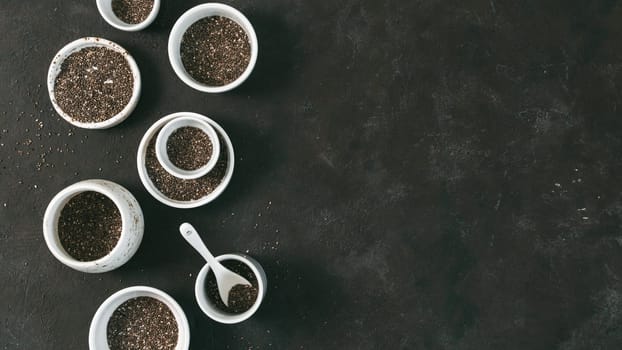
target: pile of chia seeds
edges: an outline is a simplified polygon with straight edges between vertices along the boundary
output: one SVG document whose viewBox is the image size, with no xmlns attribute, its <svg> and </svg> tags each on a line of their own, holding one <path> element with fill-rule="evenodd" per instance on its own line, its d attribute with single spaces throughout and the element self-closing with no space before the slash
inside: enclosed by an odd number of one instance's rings
<svg viewBox="0 0 622 350">
<path fill-rule="evenodd" d="M 250 62 L 251 52 L 250 42 L 246 33 L 242 27 L 234 21 L 225 17 L 215 16 L 201 19 L 191 25 L 183 35 L 180 50 L 182 62 L 186 70 L 195 80 L 210 86 L 221 86 L 232 82 L 242 75 Z"/>
<path fill-rule="evenodd" d="M 166 149 L 169 160 L 177 167 L 181 169 L 190 171 L 198 169 L 208 163 L 212 155 L 213 147 L 208 135 L 200 129 L 195 127 L 183 127 L 174 131 L 167 140 Z"/>
<path fill-rule="evenodd" d="M 80 261 L 92 261 L 103 257 L 112 251 L 116 245 L 120 237 L 122 229 L 122 218 L 119 210 L 112 200 L 103 194 L 92 191 L 88 191 L 77 194 L 68 201 L 61 211 L 58 222 L 58 235 L 61 244 L 68 254 Z"/>
<path fill-rule="evenodd" d="M 147 349 L 170 350 L 175 349 L 178 339 L 178 325 L 172 312 L 163 302 L 151 297 L 138 297 L 129 300 L 120 305 L 113 313 L 108 322 L 107 329 L 107 340 L 110 350 L 126 350 Z"/>
<path fill-rule="evenodd" d="M 154 4 L 154 0 L 112 0 L 111 4 L 114 14 L 122 21 L 129 24 L 137 24 L 145 21 L 152 11 Z"/>
<path fill-rule="evenodd" d="M 73 53 L 66 58 L 62 64 L 60 72 L 56 78 L 54 86 L 54 98 L 61 109 L 72 119 L 85 123 L 93 123 L 105 121 L 113 117 L 123 110 L 130 100 L 133 92 L 134 79 L 129 65 L 125 57 L 122 53 L 103 47 L 88 47 Z"/>
</svg>

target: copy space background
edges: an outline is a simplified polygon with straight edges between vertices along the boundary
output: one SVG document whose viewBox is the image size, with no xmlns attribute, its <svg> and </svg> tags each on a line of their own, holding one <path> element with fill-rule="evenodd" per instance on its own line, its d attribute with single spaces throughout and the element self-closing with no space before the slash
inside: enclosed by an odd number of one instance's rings
<svg viewBox="0 0 622 350">
<path fill-rule="evenodd" d="M 167 58 L 167 36 L 176 18 L 200 1 L 164 0 L 157 21 L 142 33 L 125 33 L 108 26 L 99 16 L 94 1 L 43 1 L 1 0 L 0 11 L 0 349 L 86 349 L 89 322 L 100 303 L 112 293 L 130 285 L 150 285 L 164 290 L 180 301 L 192 322 L 192 349 L 618 349 L 622 343 L 622 3 L 615 1 L 392 0 L 388 1 L 226 1 L 244 12 L 255 26 L 260 42 L 259 61 L 249 81 L 233 92 L 213 96 L 189 89 L 174 75 Z M 147 220 L 143 244 L 133 259 L 119 270 L 99 275 L 81 274 L 63 266 L 46 250 L 41 231 L 42 215 L 49 200 L 65 186 L 89 178 L 106 178 L 129 188 L 139 200 Z M 181 110 L 210 115 L 228 131 L 236 150 L 236 169 L 230 186 L 217 201 L 192 211 L 168 208 L 149 196 L 139 180 L 134 159 L 140 138 L 150 125 L 163 116 Z M 49 61 L 62 46 L 82 36 L 100 36 L 120 43 L 135 57 L 143 75 L 143 93 L 136 111 L 122 124 L 105 132 L 73 129 L 52 111 L 45 84 Z M 185 220 L 194 223 L 214 253 L 247 252 L 264 265 L 270 283 L 265 303 L 251 320 L 235 326 L 218 325 L 201 313 L 193 298 L 194 278 L 204 262 L 180 237 L 176 227 Z"/>
</svg>

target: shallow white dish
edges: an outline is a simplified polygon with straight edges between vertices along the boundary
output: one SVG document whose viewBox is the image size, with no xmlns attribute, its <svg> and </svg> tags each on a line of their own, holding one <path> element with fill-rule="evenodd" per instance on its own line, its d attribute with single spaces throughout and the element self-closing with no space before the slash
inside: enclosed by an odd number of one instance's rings
<svg viewBox="0 0 622 350">
<path fill-rule="evenodd" d="M 249 20 L 239 11 L 231 6 L 219 3 L 206 3 L 194 7 L 185 12 L 176 22 L 171 31 L 168 43 L 168 51 L 169 59 L 174 71 L 181 80 L 189 86 L 199 91 L 211 93 L 219 93 L 231 90 L 243 83 L 250 75 L 256 63 L 258 54 L 258 40 L 254 29 Z M 251 48 L 251 57 L 248 65 L 243 73 L 237 79 L 232 82 L 222 86 L 210 86 L 197 81 L 193 77 L 189 75 L 185 68 L 181 59 L 180 49 L 183 36 L 190 26 L 200 19 L 214 16 L 219 16 L 226 17 L 236 22 L 246 32 Z"/>
<path fill-rule="evenodd" d="M 47 85 L 49 96 L 53 106 L 57 113 L 68 122 L 77 127 L 89 129 L 104 129 L 112 127 L 120 123 L 128 117 L 134 110 L 139 100 L 141 89 L 141 77 L 139 69 L 135 61 L 129 52 L 116 43 L 102 38 L 92 37 L 85 37 L 71 42 L 63 47 L 55 56 L 48 70 Z M 120 113 L 104 121 L 92 123 L 86 123 L 75 120 L 61 109 L 56 100 L 54 93 L 55 79 L 61 71 L 62 65 L 65 59 L 73 53 L 89 47 L 106 47 L 122 54 L 129 65 L 133 78 L 133 88 L 132 95 L 128 103 Z"/>
<path fill-rule="evenodd" d="M 190 327 L 186 316 L 180 305 L 168 294 L 158 289 L 145 286 L 133 286 L 121 290 L 113 294 L 102 303 L 96 312 L 91 322 L 89 332 L 89 350 L 109 350 L 107 339 L 107 328 L 108 322 L 114 311 L 127 300 L 138 297 L 151 297 L 157 299 L 165 304 L 172 312 L 176 320 L 178 328 L 178 341 L 175 350 L 185 350 L 189 349 L 190 341 Z"/>
<path fill-rule="evenodd" d="M 105 21 L 112 26 L 120 30 L 127 31 L 139 31 L 146 28 L 148 26 L 154 21 L 158 14 L 160 6 L 161 0 L 155 0 L 151 11 L 148 17 L 142 22 L 134 24 L 127 23 L 118 18 L 112 9 L 112 0 L 97 0 L 97 7 L 100 14 Z"/>
<path fill-rule="evenodd" d="M 198 207 L 211 202 L 221 195 L 228 185 L 233 174 L 235 158 L 232 142 L 223 128 L 210 118 L 196 113 L 188 112 L 179 112 L 165 116 L 153 124 L 147 131 L 140 142 L 137 155 L 137 166 L 140 178 L 144 186 L 152 196 L 162 203 L 172 207 L 185 209 Z M 210 124 L 222 138 L 226 147 L 228 154 L 227 168 L 224 177 L 221 182 L 211 193 L 200 199 L 192 201 L 182 201 L 171 199 L 158 190 L 149 177 L 146 168 L 146 155 L 147 147 L 150 141 L 156 134 L 168 121 L 181 116 L 191 116 L 202 119 Z M 221 143 L 221 152 L 225 151 L 224 150 Z"/>
</svg>

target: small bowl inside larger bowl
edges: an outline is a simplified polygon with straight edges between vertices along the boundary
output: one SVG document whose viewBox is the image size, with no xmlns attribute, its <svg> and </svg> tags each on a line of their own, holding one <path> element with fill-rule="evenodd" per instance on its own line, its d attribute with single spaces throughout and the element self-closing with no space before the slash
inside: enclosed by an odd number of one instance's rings
<svg viewBox="0 0 622 350">
<path fill-rule="evenodd" d="M 250 75 L 255 66 L 258 54 L 258 40 L 254 29 L 249 20 L 238 10 L 230 6 L 219 3 L 206 3 L 194 7 L 183 14 L 176 22 L 169 36 L 168 49 L 169 60 L 175 72 L 180 79 L 189 86 L 199 91 L 211 93 L 219 93 L 231 90 L 243 83 Z M 181 59 L 181 44 L 183 36 L 189 27 L 200 19 L 215 16 L 219 16 L 226 17 L 236 22 L 246 32 L 251 48 L 251 58 L 244 72 L 234 81 L 225 85 L 219 86 L 210 86 L 197 81 L 187 72 Z"/>
<path fill-rule="evenodd" d="M 115 310 L 121 305 L 128 300 L 139 297 L 152 297 L 162 302 L 170 309 L 174 316 L 178 327 L 178 341 L 175 350 L 188 350 L 190 342 L 190 327 L 186 316 L 180 305 L 168 294 L 158 289 L 145 286 L 135 286 L 123 289 L 115 293 L 103 302 L 96 312 L 91 322 L 89 332 L 89 346 L 90 350 L 109 350 L 107 338 L 107 330 L 108 322 Z"/>
<path fill-rule="evenodd" d="M 120 123 L 128 117 L 134 110 L 139 100 L 141 89 L 141 77 L 139 69 L 135 61 L 129 53 L 119 45 L 111 41 L 105 39 L 94 37 L 85 37 L 74 41 L 63 47 L 55 56 L 48 70 L 47 85 L 49 96 L 53 106 L 57 113 L 67 121 L 73 125 L 81 128 L 92 129 L 104 129 L 112 127 Z M 54 93 L 54 89 L 57 76 L 61 71 L 64 60 L 72 54 L 83 49 L 90 47 L 104 47 L 120 53 L 124 56 L 130 68 L 133 79 L 133 86 L 132 95 L 127 105 L 116 115 L 104 121 L 92 123 L 86 123 L 74 119 L 61 109 L 56 100 Z"/>
<path fill-rule="evenodd" d="M 229 137 L 225 131 L 218 123 L 207 117 L 196 113 L 188 112 L 179 112 L 165 116 L 153 124 L 145 133 L 140 143 L 137 154 L 137 166 L 140 179 L 144 186 L 151 195 L 159 201 L 164 204 L 172 207 L 185 209 L 198 207 L 210 203 L 222 194 L 229 184 L 233 174 L 235 162 L 235 157 L 232 143 Z M 210 193 L 200 199 L 189 201 L 181 201 L 170 198 L 163 194 L 153 182 L 149 176 L 146 165 L 147 151 L 148 146 L 152 139 L 156 137 L 161 128 L 168 122 L 174 119 L 183 116 L 193 116 L 205 121 L 213 127 L 221 139 L 220 148 L 220 154 L 227 152 L 227 166 L 224 177 L 219 185 Z"/>
<path fill-rule="evenodd" d="M 120 30 L 127 31 L 139 31 L 146 28 L 148 26 L 154 21 L 158 14 L 160 6 L 161 0 L 154 0 L 153 6 L 150 13 L 146 19 L 142 22 L 133 24 L 122 21 L 114 12 L 112 6 L 112 0 L 97 0 L 97 7 L 100 14 L 105 21 L 112 26 Z"/>
</svg>

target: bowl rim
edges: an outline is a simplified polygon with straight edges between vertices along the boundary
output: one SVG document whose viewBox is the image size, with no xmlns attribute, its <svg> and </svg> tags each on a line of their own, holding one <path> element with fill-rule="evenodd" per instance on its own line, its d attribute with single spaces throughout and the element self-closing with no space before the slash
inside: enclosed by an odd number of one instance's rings
<svg viewBox="0 0 622 350">
<path fill-rule="evenodd" d="M 110 295 L 98 308 L 93 317 L 89 326 L 89 349 L 94 350 L 110 350 L 106 343 L 106 349 L 98 349 L 96 341 L 97 333 L 101 322 L 105 322 L 106 327 L 110 317 L 116 308 L 126 301 L 140 296 L 153 297 L 166 304 L 171 310 L 177 322 L 178 328 L 178 342 L 176 346 L 176 350 L 184 350 L 189 348 L 190 342 L 190 326 L 186 315 L 183 309 L 175 299 L 165 292 L 157 288 L 140 285 L 124 288 Z M 104 313 L 112 309 L 108 318 L 104 319 Z"/>
<path fill-rule="evenodd" d="M 199 91 L 210 93 L 220 93 L 232 90 L 242 84 L 250 75 L 255 67 L 258 55 L 259 45 L 256 33 L 251 23 L 245 15 L 234 7 L 225 4 L 213 2 L 198 5 L 188 10 L 178 18 L 170 32 L 168 43 L 168 54 L 170 63 L 177 76 L 187 85 Z M 247 66 L 243 73 L 235 80 L 227 84 L 220 86 L 210 86 L 195 80 L 179 62 L 181 61 L 180 49 L 182 38 L 186 31 L 195 21 L 187 25 L 185 25 L 188 18 L 193 16 L 202 12 L 209 12 L 215 10 L 231 14 L 234 18 L 225 15 L 221 15 L 235 21 L 246 32 L 251 48 L 251 57 Z M 207 14 L 201 18 L 210 17 Z"/>
<path fill-rule="evenodd" d="M 233 145 L 228 135 L 221 126 L 209 117 L 193 112 L 177 112 L 165 116 L 161 118 L 153 124 L 150 127 L 145 133 L 139 144 L 137 155 L 137 165 L 139 176 L 143 185 L 154 198 L 164 204 L 175 208 L 186 209 L 200 207 L 213 201 L 219 197 L 229 185 L 233 174 L 235 163 L 235 154 Z M 146 168 L 146 154 L 147 146 L 158 130 L 167 122 L 175 118 L 188 115 L 197 117 L 209 123 L 223 139 L 227 147 L 228 153 L 228 163 L 224 178 L 218 186 L 210 193 L 199 200 L 189 201 L 180 201 L 172 199 L 166 196 L 158 190 L 149 177 Z M 223 151 L 221 146 L 221 152 Z"/>
<path fill-rule="evenodd" d="M 113 0 L 98 0 L 96 1 L 99 14 L 108 24 L 117 29 L 130 32 L 139 31 L 146 28 L 154 21 L 157 16 L 159 12 L 161 0 L 155 0 L 151 11 L 147 18 L 143 21 L 135 24 L 125 23 L 115 15 L 113 11 L 111 16 L 104 7 L 104 3 L 111 3 Z"/>
<path fill-rule="evenodd" d="M 141 91 L 141 75 L 137 63 L 128 51 L 118 44 L 112 41 L 98 37 L 84 37 L 75 40 L 67 44 L 58 51 L 52 60 L 49 67 L 47 77 L 47 82 L 48 94 L 54 108 L 61 117 L 74 126 L 87 129 L 104 129 L 112 127 L 120 123 L 128 117 L 134 110 L 138 102 Z M 88 47 L 104 47 L 120 53 L 124 56 L 130 68 L 133 79 L 133 88 L 132 95 L 126 106 L 116 115 L 104 121 L 91 123 L 82 122 L 74 119 L 61 109 L 56 100 L 54 92 L 55 82 L 57 77 L 61 70 L 64 60 L 72 54 Z"/>
</svg>

